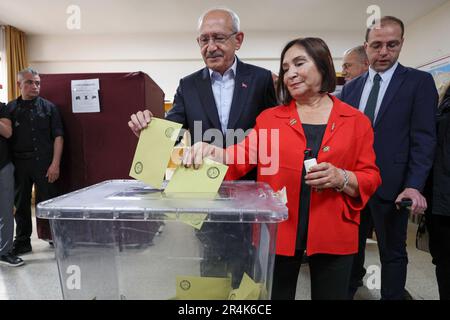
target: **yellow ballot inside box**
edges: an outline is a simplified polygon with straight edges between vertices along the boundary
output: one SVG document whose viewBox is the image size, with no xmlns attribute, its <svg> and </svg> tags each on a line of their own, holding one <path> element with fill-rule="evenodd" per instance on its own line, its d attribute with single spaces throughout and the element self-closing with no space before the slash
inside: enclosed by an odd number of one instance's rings
<svg viewBox="0 0 450 320">
<path fill-rule="evenodd" d="M 202 300 L 206 299 L 213 300 L 226 300 L 232 288 L 231 285 L 231 278 L 200 277 L 198 276 L 176 276 L 176 299 L 183 300 Z"/>
<path fill-rule="evenodd" d="M 239 288 L 233 290 L 229 293 L 228 298 L 230 300 L 259 300 L 263 291 L 263 283 L 255 283 L 253 279 L 244 272 Z"/>
</svg>

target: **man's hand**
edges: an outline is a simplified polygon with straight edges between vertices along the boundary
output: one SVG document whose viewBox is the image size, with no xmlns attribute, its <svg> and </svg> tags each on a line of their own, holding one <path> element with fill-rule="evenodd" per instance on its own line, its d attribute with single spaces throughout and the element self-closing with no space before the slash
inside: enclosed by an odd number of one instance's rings
<svg viewBox="0 0 450 320">
<path fill-rule="evenodd" d="M 49 183 L 53 183 L 58 179 L 60 174 L 60 170 L 59 165 L 52 163 L 48 169 L 46 175 L 47 178 Z"/>
<path fill-rule="evenodd" d="M 413 214 L 423 214 L 424 212 L 427 208 L 427 203 L 425 197 L 423 197 L 421 193 L 416 189 L 410 188 L 405 188 L 405 190 L 401 193 L 400 193 L 394 203 L 398 203 L 402 201 L 402 199 L 407 198 L 412 200 L 412 204 L 410 208 L 410 212 Z M 397 208 L 399 209 L 399 207 L 397 204 Z"/>
<path fill-rule="evenodd" d="M 134 134 L 138 137 L 140 136 L 140 132 L 147 127 L 149 123 L 150 123 L 153 116 L 151 112 L 148 110 L 143 110 L 145 111 L 140 111 L 135 114 L 132 114 L 128 123 L 128 125 Z"/>
</svg>

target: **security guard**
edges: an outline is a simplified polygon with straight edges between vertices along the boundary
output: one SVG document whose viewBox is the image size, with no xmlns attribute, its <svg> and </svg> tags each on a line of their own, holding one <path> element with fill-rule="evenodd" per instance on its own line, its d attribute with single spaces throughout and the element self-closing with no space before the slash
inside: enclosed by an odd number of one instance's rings
<svg viewBox="0 0 450 320">
<path fill-rule="evenodd" d="M 16 168 L 15 175 L 16 236 L 13 246 L 13 254 L 19 255 L 32 251 L 30 239 L 32 232 L 31 207 L 31 195 L 33 183 L 35 185 L 36 195 L 36 204 L 56 196 L 56 189 L 54 183 L 59 177 L 60 171 L 60 163 L 63 147 L 63 130 L 61 118 L 57 107 L 52 103 L 40 97 L 40 78 L 37 72 L 30 67 L 19 72 L 18 77 L 18 85 L 22 94 L 18 99 L 11 101 L 7 106 L 10 114 L 13 127 L 13 135 L 11 139 L 11 144 L 13 155 L 13 162 Z M 52 241 L 48 221 L 37 219 L 37 225 L 38 237 L 43 240 Z"/>
</svg>

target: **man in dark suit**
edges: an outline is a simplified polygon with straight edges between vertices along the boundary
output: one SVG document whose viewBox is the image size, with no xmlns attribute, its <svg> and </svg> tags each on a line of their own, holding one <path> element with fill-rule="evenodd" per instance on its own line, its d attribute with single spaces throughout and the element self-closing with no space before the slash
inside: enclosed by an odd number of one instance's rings
<svg viewBox="0 0 450 320">
<path fill-rule="evenodd" d="M 348 82 L 357 77 L 367 72 L 369 67 L 369 63 L 365 49 L 363 45 L 361 45 L 356 47 L 349 49 L 344 53 L 342 67 L 342 75 L 347 83 Z"/>
<path fill-rule="evenodd" d="M 233 144 L 233 139 L 225 140 L 233 134 L 232 130 L 242 129 L 247 130 L 254 126 L 257 115 L 262 111 L 277 104 L 271 71 L 252 65 L 243 63 L 236 57 L 235 52 L 240 49 L 245 35 L 240 29 L 238 16 L 232 11 L 221 9 L 213 9 L 204 14 L 199 20 L 199 29 L 200 33 L 197 39 L 206 67 L 181 79 L 174 99 L 173 106 L 166 115 L 167 120 L 182 123 L 184 128 L 190 130 L 192 142 L 203 141 L 223 146 Z M 128 125 L 138 137 L 141 130 L 147 126 L 151 118 L 151 113 L 147 110 L 132 115 Z"/>
<path fill-rule="evenodd" d="M 364 252 L 367 235 L 366 222 L 369 215 L 373 218 L 382 266 L 381 275 L 381 299 L 404 299 L 408 258 L 406 248 L 408 214 L 407 210 L 399 210 L 397 203 L 406 198 L 413 200 L 410 209 L 412 214 L 423 213 L 427 206 L 426 201 L 422 194 L 425 182 L 432 166 L 436 143 L 435 118 L 438 97 L 434 82 L 430 74 L 403 66 L 397 62 L 403 44 L 404 24 L 396 17 L 383 17 L 378 25 L 374 24 L 367 29 L 365 47 L 370 63 L 369 71 L 345 85 L 341 94 L 341 99 L 365 113 L 372 121 L 375 135 L 374 146 L 377 158 L 376 162 L 380 169 L 383 182 L 364 210 L 361 214 L 360 235 L 360 251 L 355 258 L 350 293 L 352 299 L 364 275 Z"/>
<path fill-rule="evenodd" d="M 239 17 L 233 11 L 222 9 L 211 9 L 199 19 L 199 35 L 197 40 L 206 67 L 180 80 L 172 108 L 166 115 L 167 120 L 181 123 L 191 134 L 191 143 L 203 141 L 222 147 L 240 142 L 245 136 L 244 131 L 252 128 L 260 112 L 277 104 L 271 71 L 252 65 L 243 63 L 236 57 L 235 52 L 240 49 L 245 35 L 240 29 Z M 230 271 L 233 276 L 232 283 L 233 287 L 238 287 L 244 271 L 251 274 L 252 255 L 250 224 L 216 223 L 208 223 L 196 234 L 203 244 L 204 260 L 201 264 L 201 273 L 205 276 L 226 276 Z M 151 112 L 147 110 L 132 115 L 128 125 L 138 137 L 141 130 L 146 127 L 151 120 Z M 254 171 L 243 178 L 255 179 L 256 175 Z"/>
</svg>

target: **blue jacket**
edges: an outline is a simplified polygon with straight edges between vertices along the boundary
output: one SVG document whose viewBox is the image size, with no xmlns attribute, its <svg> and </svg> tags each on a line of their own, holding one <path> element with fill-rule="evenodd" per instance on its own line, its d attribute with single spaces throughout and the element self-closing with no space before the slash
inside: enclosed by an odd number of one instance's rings
<svg viewBox="0 0 450 320">
<path fill-rule="evenodd" d="M 376 163 L 380 170 L 383 184 L 378 188 L 377 193 L 382 199 L 392 201 L 406 188 L 414 188 L 422 192 L 433 162 L 436 144 L 436 128 L 435 117 L 438 101 L 438 94 L 432 76 L 428 73 L 411 68 L 405 67 L 399 64 L 395 72 L 384 97 L 374 125 L 374 148 L 376 155 Z M 343 88 L 340 97 L 346 103 L 358 108 L 365 83 L 369 74 L 366 73 L 346 84 Z"/>
</svg>

